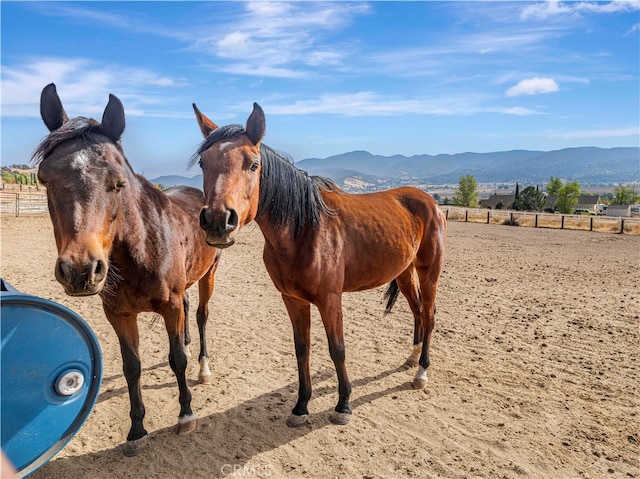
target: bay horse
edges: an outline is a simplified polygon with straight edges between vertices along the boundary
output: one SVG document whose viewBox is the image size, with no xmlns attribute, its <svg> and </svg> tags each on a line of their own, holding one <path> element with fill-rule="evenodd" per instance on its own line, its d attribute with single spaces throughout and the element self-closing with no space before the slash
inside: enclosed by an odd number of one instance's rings
<svg viewBox="0 0 640 479">
<path fill-rule="evenodd" d="M 203 193 L 196 188 L 178 187 L 162 192 L 142 176 L 135 173 L 124 154 L 120 139 L 125 127 L 124 107 L 116 96 L 110 95 L 101 122 L 83 117 L 68 118 L 53 83 L 46 86 L 41 93 L 41 116 L 50 133 L 39 145 L 31 161 L 38 166 L 38 179 L 46 188 L 48 205 L 58 252 L 54 275 L 67 294 L 73 296 L 99 295 L 107 318 L 116 332 L 120 345 L 124 372 L 129 390 L 131 426 L 123 453 L 130 456 L 138 454 L 146 444 L 147 432 L 143 425 L 145 413 L 140 384 L 141 366 L 137 317 L 140 312 L 154 312 L 163 316 L 169 340 L 169 363 L 178 381 L 180 409 L 176 433 L 180 435 L 192 432 L 197 424 L 191 408 L 191 395 L 186 380 L 187 355 L 185 346 L 189 341 L 187 288 L 198 281 L 199 299 L 197 321 L 200 339 L 198 382 L 210 383 L 206 334 L 209 300 L 214 290 L 214 277 L 221 251 L 206 244 L 198 224 L 198 213 L 205 203 Z"/>
<path fill-rule="evenodd" d="M 430 364 L 429 349 L 434 324 L 436 289 L 442 267 L 446 238 L 446 220 L 436 201 L 426 193 L 411 186 L 367 194 L 348 194 L 327 178 L 311 176 L 295 167 L 289 157 L 270 148 L 262 142 L 266 126 L 264 111 L 256 102 L 244 128 L 239 125 L 217 126 L 193 104 L 197 121 L 205 139 L 190 161 L 190 167 L 198 161 L 202 169 L 206 204 L 200 212 L 200 224 L 210 245 L 220 248 L 232 246 L 241 227 L 255 219 L 265 239 L 263 258 L 267 270 L 275 286 L 281 294 L 292 324 L 299 375 L 298 400 L 287 421 L 288 426 L 296 427 L 306 423 L 312 388 L 309 367 L 310 325 L 310 303 L 318 308 L 327 336 L 330 356 L 334 363 L 339 383 L 339 400 L 329 420 L 336 424 L 347 424 L 351 414 L 349 402 L 351 387 L 345 364 L 345 347 L 343 335 L 342 293 L 371 289 L 388 283 L 386 312 L 390 311 L 400 291 L 407 299 L 414 317 L 413 349 L 407 361 L 408 366 L 419 366 L 411 385 L 415 388 L 425 388 L 427 381 L 426 371 Z"/>
</svg>

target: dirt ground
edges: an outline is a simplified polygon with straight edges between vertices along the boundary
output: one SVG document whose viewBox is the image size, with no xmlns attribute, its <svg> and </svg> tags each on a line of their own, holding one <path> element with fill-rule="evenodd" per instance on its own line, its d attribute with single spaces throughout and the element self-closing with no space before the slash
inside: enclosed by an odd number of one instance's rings
<svg viewBox="0 0 640 479">
<path fill-rule="evenodd" d="M 147 412 L 145 424 L 151 436 L 146 450 L 136 458 L 121 454 L 129 425 L 129 402 L 117 339 L 102 312 L 99 297 L 68 298 L 54 278 L 55 244 L 48 216 L 1 217 L 1 275 L 22 292 L 54 300 L 78 312 L 96 332 L 103 352 L 104 376 L 98 402 L 83 427 L 55 458 L 33 474 L 33 478 L 323 478 L 640 478 L 640 423 L 639 416 L 640 236 L 450 222 L 444 271 L 440 280 L 429 383 L 424 391 L 411 390 L 410 382 L 415 371 L 400 368 L 409 354 L 413 325 L 409 308 L 401 296 L 392 313 L 383 319 L 382 289 L 344 295 L 348 371 L 354 386 L 352 397 L 353 418 L 347 426 L 333 426 L 327 419 L 337 400 L 337 382 L 317 310 L 313 313 L 311 366 L 314 390 L 309 424 L 299 429 L 288 428 L 284 422 L 296 400 L 297 374 L 291 327 L 281 298 L 271 283 L 261 260 L 263 238 L 255 224 L 244 229 L 237 244 L 224 252 L 211 305 L 211 316 L 208 328 L 213 379 L 210 385 L 196 385 L 196 365 L 190 367 L 193 407 L 199 419 L 195 433 L 179 437 L 172 432 L 178 416 L 178 390 L 167 360 L 168 346 L 162 321 L 150 314 L 140 316 L 143 366 L 143 395 Z M 190 314 L 192 332 L 197 331 L 194 311 Z M 191 350 L 197 352 L 197 333 Z"/>
</svg>

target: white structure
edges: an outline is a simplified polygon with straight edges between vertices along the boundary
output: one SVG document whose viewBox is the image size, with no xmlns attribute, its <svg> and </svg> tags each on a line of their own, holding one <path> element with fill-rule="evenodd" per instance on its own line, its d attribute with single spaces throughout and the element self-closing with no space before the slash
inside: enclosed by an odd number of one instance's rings
<svg viewBox="0 0 640 479">
<path fill-rule="evenodd" d="M 612 217 L 627 217 L 631 216 L 631 205 L 615 205 L 611 204 L 613 205 L 609 205 L 606 211 L 606 215 Z"/>
</svg>

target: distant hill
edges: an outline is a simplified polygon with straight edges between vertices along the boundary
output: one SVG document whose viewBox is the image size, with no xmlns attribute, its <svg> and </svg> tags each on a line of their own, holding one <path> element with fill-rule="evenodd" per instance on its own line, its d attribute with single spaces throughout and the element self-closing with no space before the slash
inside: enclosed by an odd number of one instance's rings
<svg viewBox="0 0 640 479">
<path fill-rule="evenodd" d="M 341 170 L 359 171 L 361 175 L 374 175 L 382 178 L 405 179 L 413 178 L 423 182 L 436 184 L 457 183 L 460 177 L 469 174 L 474 176 L 478 182 L 527 182 L 531 183 L 548 181 L 550 176 L 556 176 L 566 180 L 584 183 L 612 183 L 636 181 L 640 179 L 640 147 L 624 147 L 605 149 L 593 147 L 581 147 L 546 152 L 540 151 L 517 150 L 489 153 L 471 153 L 405 156 L 401 155 L 387 156 L 373 155 L 365 151 L 356 151 L 322 159 L 313 158 L 300 161 L 296 165 L 312 174 L 331 177 Z"/>
<path fill-rule="evenodd" d="M 376 185 L 386 187 L 402 184 L 457 184 L 461 176 L 472 174 L 479 183 L 510 183 L 517 182 L 528 184 L 548 182 L 550 176 L 558 177 L 566 181 L 577 181 L 581 184 L 607 184 L 640 181 L 640 147 L 601 148 L 593 147 L 581 147 L 550 151 L 515 150 L 489 153 L 472 153 L 404 156 L 400 155 L 386 156 L 376 155 L 360 150 L 324 158 L 310 158 L 299 161 L 295 165 L 311 174 L 329 177 L 347 189 L 376 189 Z M 202 188 L 202 174 L 191 178 L 173 175 L 155 178 L 150 181 L 167 186 L 184 184 Z"/>
<path fill-rule="evenodd" d="M 193 177 L 188 177 L 176 175 L 170 175 L 162 176 L 155 178 L 149 180 L 153 183 L 168 187 L 179 185 L 184 185 L 198 188 L 202 190 L 203 184 L 203 179 L 201 174 Z"/>
</svg>

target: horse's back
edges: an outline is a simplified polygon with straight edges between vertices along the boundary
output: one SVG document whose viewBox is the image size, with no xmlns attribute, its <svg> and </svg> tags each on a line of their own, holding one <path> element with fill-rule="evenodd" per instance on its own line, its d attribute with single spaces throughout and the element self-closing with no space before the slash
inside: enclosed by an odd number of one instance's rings
<svg viewBox="0 0 640 479">
<path fill-rule="evenodd" d="M 357 223 L 371 221 L 396 221 L 403 217 L 408 221 L 415 220 L 435 223 L 439 225 L 444 221 L 444 217 L 436 200 L 429 194 L 415 187 L 400 187 L 377 192 L 361 194 L 327 194 L 323 195 L 332 208 L 338 211 L 349 222 L 355 221 Z"/>
<path fill-rule="evenodd" d="M 205 202 L 205 197 L 203 192 L 199 189 L 194 187 L 184 185 L 174 186 L 163 191 L 167 196 L 179 198 L 189 202 L 195 202 L 200 206 L 204 206 Z"/>
</svg>

